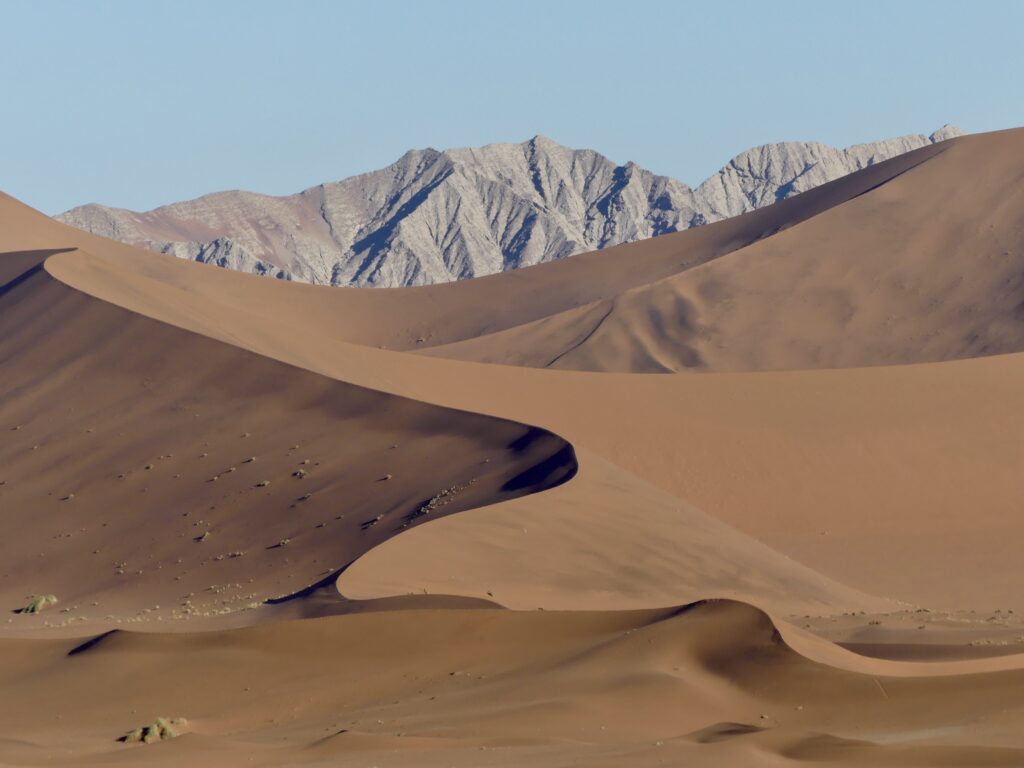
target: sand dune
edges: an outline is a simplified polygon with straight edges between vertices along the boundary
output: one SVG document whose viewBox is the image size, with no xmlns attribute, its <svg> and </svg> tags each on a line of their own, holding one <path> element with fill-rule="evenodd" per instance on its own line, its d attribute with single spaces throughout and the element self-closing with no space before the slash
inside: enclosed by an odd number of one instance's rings
<svg viewBox="0 0 1024 768">
<path fill-rule="evenodd" d="M 1018 510 L 1024 505 L 1022 428 L 1024 356 L 1011 355 L 946 364 L 812 372 L 633 377 L 507 369 L 500 377 L 510 385 L 500 393 L 503 415 L 544 424 L 589 451 L 833 578 L 868 592 L 931 607 L 1023 610 L 1016 584 L 1023 575 L 1017 554 L 1024 540 Z M 426 389 L 432 361 L 423 360 L 415 377 L 416 395 L 441 401 L 450 396 L 479 411 L 497 410 L 491 387 L 502 369 L 468 366 L 441 389 Z M 394 547 L 396 558 L 419 537 L 434 536 L 428 529 L 389 543 L 374 558 Z M 382 381 L 394 381 L 387 354 L 377 353 L 374 365 Z"/>
<path fill-rule="evenodd" d="M 880 611 L 899 608 L 895 602 L 860 593 L 809 569 L 595 455 L 583 453 L 583 472 L 568 484 L 546 494 L 541 505 L 531 497 L 503 503 L 423 527 L 378 546 L 355 562 L 339 579 L 338 588 L 345 597 L 367 600 L 420 591 L 492 599 L 509 608 L 620 610 L 691 602 L 709 594 L 751 601 L 782 614 L 859 610 Z"/>
<path fill-rule="evenodd" d="M 0 598 L 9 610 L 26 603 L 31 594 L 59 594 L 61 623 L 172 619 L 245 608 L 319 582 L 394 533 L 435 517 L 563 483 L 577 467 L 570 445 L 543 430 L 419 403 L 341 383 L 131 313 L 73 290 L 31 266 L 0 295 L 0 382 L 4 393 L 0 498 L 8 527 L 18 532 L 0 545 L 5 568 L 0 580 Z M 46 252 L 1 257 L 24 267 L 45 258 Z"/>
<path fill-rule="evenodd" d="M 893 677 L 837 670 L 808 660 L 779 641 L 767 616 L 743 604 L 725 602 L 646 612 L 396 611 L 276 624 L 226 632 L 169 635 L 117 632 L 80 651 L 73 641 L 3 641 L 0 674 L 8 693 L 0 707 L 5 725 L 19 736 L 4 746 L 9 759 L 38 764 L 89 747 L 92 763 L 130 759 L 224 765 L 330 764 L 561 765 L 572 759 L 591 765 L 723 764 L 773 765 L 784 759 L 847 765 L 1019 765 L 1024 756 L 1013 724 L 1020 719 L 1022 672 L 980 673 L 967 677 Z M 123 747 L 112 740 L 155 709 L 190 714 L 188 734 L 172 742 L 148 747 Z M 962 722 L 982 720 L 987 746 L 965 745 Z M 93 688 L 103 679 L 106 695 L 97 704 Z M 45 697 L 56 685 L 64 692 L 57 702 Z M 44 724 L 33 714 L 45 706 L 51 715 Z"/>
<path fill-rule="evenodd" d="M 1018 311 L 1022 223 L 1016 182 L 1024 132 L 961 138 L 902 156 L 754 213 L 705 227 L 480 280 L 402 290 L 331 289 L 269 281 L 132 249 L 65 227 L 7 197 L 0 200 L 0 506 L 10 534 L 1 545 L 0 598 L 11 612 L 0 626 L 0 760 L 10 764 L 399 765 L 780 765 L 1020 765 L 1024 628 L 1021 597 L 1024 484 L 1024 334 Z M 157 745 L 121 745 L 114 739 L 159 715 L 190 719 L 185 736 Z M 53 593 L 61 602 L 37 615 L 14 614 L 34 596 Z"/>
<path fill-rule="evenodd" d="M 939 150 L 913 152 L 901 166 L 898 159 L 878 166 L 891 169 L 879 186 L 862 192 L 856 174 L 828 185 L 831 193 L 849 198 L 797 226 L 786 226 L 715 258 L 641 285 L 626 285 L 618 294 L 486 336 L 434 347 L 429 354 L 485 361 L 582 370 L 659 372 L 692 369 L 723 371 L 828 368 L 938 361 L 1024 350 L 1020 303 L 1024 257 L 1024 220 L 1019 183 L 1024 130 L 954 139 Z M 623 247 L 638 261 L 654 251 L 659 239 Z M 804 195 L 792 202 L 808 205 Z"/>
</svg>

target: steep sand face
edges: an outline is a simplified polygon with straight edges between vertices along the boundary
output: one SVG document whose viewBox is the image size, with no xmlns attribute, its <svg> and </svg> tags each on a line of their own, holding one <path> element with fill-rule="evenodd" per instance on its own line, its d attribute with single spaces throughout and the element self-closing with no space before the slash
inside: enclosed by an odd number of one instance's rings
<svg viewBox="0 0 1024 768">
<path fill-rule="evenodd" d="M 1022 157 L 1019 131 L 954 141 L 871 168 L 783 204 L 713 226 L 502 276 L 438 288 L 363 292 L 274 283 L 141 252 L 63 227 L 9 199 L 0 201 L 0 508 L 11 534 L 1 548 L 0 598 L 13 610 L 37 594 L 60 593 L 59 605 L 0 623 L 0 759 L 16 764 L 373 765 L 771 765 L 1014 766 L 1022 764 L 1019 637 L 1020 524 L 1024 354 L 915 365 L 742 373 L 739 369 L 939 360 L 1019 348 L 1012 296 L 1017 235 L 1015 172 L 981 173 Z M 122 746 L 113 739 L 159 715 L 190 718 L 184 737 L 158 745 Z M 934 608 L 1003 609 L 972 620 L 962 611 L 931 623 L 896 600 Z M 953 179 L 969 190 L 954 200 L 962 215 L 936 214 Z M 725 372 L 657 376 L 615 371 L 665 370 L 695 365 Z M 861 646 L 878 658 L 861 657 L 794 624 Z M 771 610 L 726 601 L 670 608 L 708 596 L 737 598 Z M 1010 259 L 979 259 L 990 246 L 1008 249 Z M 99 635 L 121 622 L 144 631 Z M 298 593 L 295 599 L 264 606 L 261 599 Z M 775 302 L 785 286 L 799 301 Z"/>
<path fill-rule="evenodd" d="M 127 621 L 185 619 L 245 610 L 320 582 L 387 537 L 428 519 L 551 487 L 571 477 L 577 465 L 570 445 L 544 430 L 483 416 L 448 410 L 341 383 L 131 313 L 68 288 L 30 265 L 46 253 L 0 257 L 29 269 L 8 283 L 0 298 L 0 385 L 4 393 L 0 445 L 0 503 L 10 535 L 0 545 L 0 603 L 10 612 L 25 605 L 34 594 L 58 594 L 61 606 L 37 617 L 9 617 L 8 630 L 35 629 L 44 624 L 104 626 Z"/>
</svg>

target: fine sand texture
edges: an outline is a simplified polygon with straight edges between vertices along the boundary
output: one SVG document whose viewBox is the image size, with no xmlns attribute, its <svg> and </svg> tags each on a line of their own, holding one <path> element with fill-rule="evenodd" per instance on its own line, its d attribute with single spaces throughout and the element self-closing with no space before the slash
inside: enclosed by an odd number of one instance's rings
<svg viewBox="0 0 1024 768">
<path fill-rule="evenodd" d="M 957 138 L 890 160 L 771 207 L 708 226 L 478 280 L 412 289 L 335 289 L 267 280 L 145 252 L 66 227 L 8 197 L 0 197 L 0 510 L 8 533 L 0 543 L 0 765 L 393 766 L 1024 766 L 1024 332 L 1024 130 Z M 117 739 L 163 716 L 177 737 L 140 744 Z"/>
</svg>

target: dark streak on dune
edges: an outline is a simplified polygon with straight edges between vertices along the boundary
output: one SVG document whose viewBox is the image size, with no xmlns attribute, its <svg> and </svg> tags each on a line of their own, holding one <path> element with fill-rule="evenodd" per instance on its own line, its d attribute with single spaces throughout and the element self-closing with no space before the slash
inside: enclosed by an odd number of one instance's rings
<svg viewBox="0 0 1024 768">
<path fill-rule="evenodd" d="M 121 630 L 108 630 L 89 639 L 70 649 L 67 653 L 68 656 L 75 656 L 87 652 L 113 636 Z"/>
</svg>

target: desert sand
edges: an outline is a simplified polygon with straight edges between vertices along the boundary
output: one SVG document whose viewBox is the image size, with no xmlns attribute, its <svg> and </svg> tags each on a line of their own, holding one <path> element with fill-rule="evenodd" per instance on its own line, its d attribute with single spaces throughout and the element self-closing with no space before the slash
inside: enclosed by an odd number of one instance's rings
<svg viewBox="0 0 1024 768">
<path fill-rule="evenodd" d="M 0 571 L 0 763 L 7 765 L 693 766 L 1024 766 L 1024 564 L 1024 325 L 1020 311 L 1024 261 L 1024 130 L 955 138 L 879 164 L 768 208 L 703 227 L 473 281 L 406 289 L 341 289 L 272 281 L 138 250 L 66 227 L 8 197 L 0 197 L 0 506 L 7 528 Z M 144 745 L 117 739 L 160 716 L 186 719 L 177 738 Z M 59 600 L 36 614 L 18 611 L 51 593 Z"/>
</svg>

